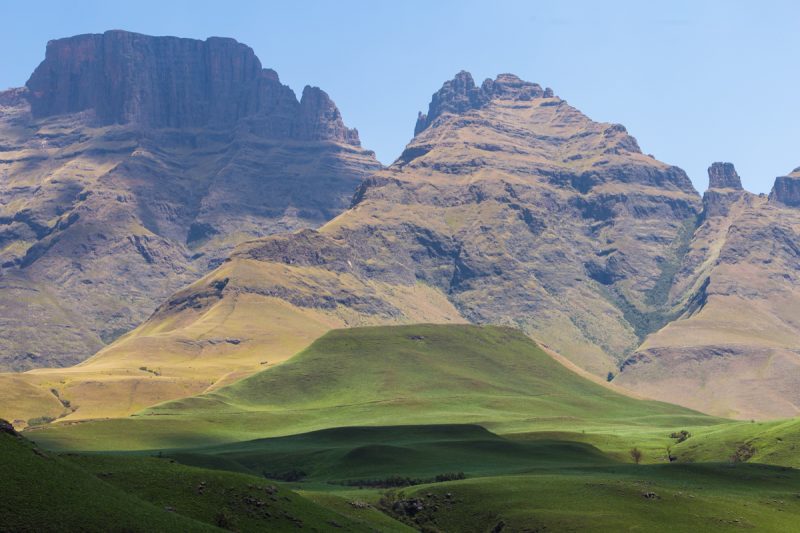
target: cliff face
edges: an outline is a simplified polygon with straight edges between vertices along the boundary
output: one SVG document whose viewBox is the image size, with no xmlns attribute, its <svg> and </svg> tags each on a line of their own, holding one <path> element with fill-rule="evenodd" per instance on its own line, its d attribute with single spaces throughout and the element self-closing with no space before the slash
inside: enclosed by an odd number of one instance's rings
<svg viewBox="0 0 800 533">
<path fill-rule="evenodd" d="M 32 116 L 38 119 L 86 111 L 93 115 L 94 125 L 134 124 L 150 128 L 230 128 L 245 118 L 262 134 L 284 139 L 329 140 L 359 146 L 358 133 L 345 127 L 337 110 L 325 93 L 316 88 L 306 88 L 299 103 L 290 88 L 281 84 L 275 71 L 263 69 L 252 49 L 232 39 L 210 38 L 204 41 L 172 37 L 154 37 L 122 31 L 110 31 L 103 34 L 85 35 L 51 41 L 47 47 L 46 58 L 33 73 L 27 84 Z"/>
<path fill-rule="evenodd" d="M 263 68 L 251 49 L 231 39 L 212 38 L 202 41 L 112 31 L 101 35 L 85 35 L 49 42 L 45 59 L 23 88 L 0 93 L 0 354 L 0 368 L 21 369 L 78 362 L 145 319 L 166 296 L 218 265 L 238 242 L 275 233 L 322 225 L 346 208 L 360 179 L 381 167 L 371 152 L 361 149 L 357 132 L 346 127 L 336 106 L 321 89 L 306 87 L 299 101 L 274 72 Z"/>
<path fill-rule="evenodd" d="M 741 418 L 769 418 L 797 416 L 800 403 L 800 359 L 796 340 L 800 335 L 800 277 L 800 211 L 792 206 L 792 177 L 778 178 L 769 199 L 737 189 L 738 181 L 723 180 L 724 189 L 719 188 L 720 182 L 713 165 L 709 172 L 711 187 L 704 197 L 705 211 L 670 291 L 670 304 L 687 310 L 676 320 L 649 336 L 627 361 L 615 382 L 655 398 L 719 415 Z"/>
<path fill-rule="evenodd" d="M 789 175 L 776 178 L 773 188 L 769 196 L 770 202 L 789 207 L 800 207 L 800 168 L 797 168 Z"/>
</svg>

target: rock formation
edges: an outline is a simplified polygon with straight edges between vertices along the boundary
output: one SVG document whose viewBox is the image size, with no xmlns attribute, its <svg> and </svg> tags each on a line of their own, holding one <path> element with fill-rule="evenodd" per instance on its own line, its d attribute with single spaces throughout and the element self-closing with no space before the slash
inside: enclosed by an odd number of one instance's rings
<svg viewBox="0 0 800 533">
<path fill-rule="evenodd" d="M 48 42 L 46 56 L 24 88 L 0 93 L 0 344 L 0 368 L 20 370 L 41 366 L 74 364 L 143 321 L 166 296 L 218 265 L 238 242 L 275 233 L 322 225 L 346 208 L 360 179 L 381 167 L 371 152 L 361 149 L 357 132 L 346 127 L 336 106 L 322 90 L 306 86 L 300 101 L 273 71 L 264 69 L 250 48 L 231 39 L 211 38 L 204 41 L 112 31 L 99 35 L 85 35 Z"/>
<path fill-rule="evenodd" d="M 709 189 L 728 189 L 743 190 L 741 180 L 732 163 L 722 162 L 715 162 L 708 168 L 709 182 Z"/>
<path fill-rule="evenodd" d="M 720 216 L 726 216 L 731 205 L 739 200 L 747 194 L 742 187 L 740 178 L 732 163 L 727 163 L 715 162 L 708 168 L 709 186 L 703 197 L 703 217 L 706 218 Z"/>
<path fill-rule="evenodd" d="M 776 178 L 773 188 L 769 196 L 770 201 L 789 207 L 800 207 L 800 168 L 797 168 L 789 175 Z"/>
</svg>

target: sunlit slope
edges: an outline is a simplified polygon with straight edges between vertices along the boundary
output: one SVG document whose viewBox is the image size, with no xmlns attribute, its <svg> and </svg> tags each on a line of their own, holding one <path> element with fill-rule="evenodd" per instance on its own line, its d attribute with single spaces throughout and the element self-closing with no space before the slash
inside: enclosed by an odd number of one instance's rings
<svg viewBox="0 0 800 533">
<path fill-rule="evenodd" d="M 647 431 L 657 428 L 714 424 L 717 420 L 684 408 L 658 402 L 637 400 L 583 378 L 558 363 L 521 332 L 506 327 L 459 325 L 415 325 L 391 327 L 368 327 L 331 331 L 287 362 L 230 385 L 202 395 L 159 405 L 128 419 L 89 422 L 71 426 L 58 424 L 35 432 L 36 438 L 54 447 L 81 449 L 105 449 L 187 447 L 289 434 L 339 426 L 462 423 L 478 424 L 496 432 L 517 432 L 534 430 L 580 430 Z"/>
<path fill-rule="evenodd" d="M 440 292 L 423 284 L 396 287 L 376 282 L 363 282 L 346 274 L 338 275 L 304 266 L 278 265 L 242 258 L 235 258 L 175 295 L 158 309 L 147 322 L 80 365 L 65 369 L 42 369 L 16 375 L 0 374 L 0 382 L 13 382 L 15 388 L 35 386 L 40 391 L 33 395 L 0 392 L 0 415 L 13 420 L 27 420 L 33 417 L 66 415 L 58 421 L 125 416 L 157 403 L 192 395 L 216 388 L 283 361 L 304 348 L 328 330 L 355 325 L 414 322 L 463 322 L 459 314 Z M 342 296 L 309 289 L 307 279 L 327 281 L 333 291 L 358 293 L 362 299 L 387 302 L 382 309 L 347 307 L 335 303 Z M 330 305 L 302 307 L 279 297 L 270 281 L 277 279 L 305 297 L 333 301 Z M 59 409 L 59 399 L 69 400 L 69 408 Z"/>
</svg>

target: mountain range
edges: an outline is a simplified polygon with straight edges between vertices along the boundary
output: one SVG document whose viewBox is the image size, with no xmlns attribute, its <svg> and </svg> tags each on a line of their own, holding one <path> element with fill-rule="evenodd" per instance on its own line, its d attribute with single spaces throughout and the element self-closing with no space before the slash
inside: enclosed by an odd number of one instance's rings
<svg viewBox="0 0 800 533">
<path fill-rule="evenodd" d="M 382 168 L 321 89 L 306 87 L 300 100 L 244 46 L 230 39 L 193 40 L 113 32 L 50 41 L 45 58 L 24 87 L 0 93 L 0 260 L 0 340 L 0 360 L 6 369 L 26 372 L 1 374 L 0 414 L 23 424 L 31 416 L 71 420 L 129 415 L 159 402 L 210 391 L 283 362 L 331 329 L 369 325 L 466 322 L 517 327 L 575 371 L 611 382 L 611 386 L 716 415 L 747 419 L 795 416 L 800 404 L 797 339 L 800 304 L 800 168 L 777 180 L 770 196 L 747 193 L 731 163 L 711 164 L 708 189 L 701 198 L 684 171 L 644 153 L 623 125 L 595 122 L 547 88 L 506 73 L 478 84 L 462 71 L 433 94 L 427 112 L 418 115 L 412 139 L 392 165 Z"/>
</svg>

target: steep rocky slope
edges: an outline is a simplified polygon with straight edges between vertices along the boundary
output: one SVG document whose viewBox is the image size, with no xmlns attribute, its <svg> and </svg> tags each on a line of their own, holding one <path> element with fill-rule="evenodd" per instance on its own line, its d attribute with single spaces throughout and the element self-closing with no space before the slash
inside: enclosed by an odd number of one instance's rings
<svg viewBox="0 0 800 533">
<path fill-rule="evenodd" d="M 346 208 L 360 179 L 381 167 L 372 153 L 361 148 L 356 130 L 348 129 L 330 98 L 318 88 L 306 87 L 299 101 L 272 70 L 263 68 L 251 49 L 231 39 L 213 38 L 203 41 L 111 31 L 101 35 L 85 35 L 48 42 L 46 57 L 23 88 L 0 92 L 0 368 L 19 370 L 50 365 L 61 366 L 77 363 L 144 320 L 165 297 L 218 265 L 237 243 L 279 232 L 319 226 Z"/>
<path fill-rule="evenodd" d="M 339 280 L 388 285 L 398 290 L 423 284 L 447 296 L 464 317 L 476 323 L 514 324 L 567 355 L 581 366 L 605 377 L 646 334 L 663 324 L 672 310 L 664 307 L 666 292 L 701 207 L 699 199 L 684 172 L 641 153 L 635 140 L 620 125 L 595 123 L 548 90 L 508 74 L 476 86 L 469 74 L 462 72 L 435 94 L 427 114 L 419 117 L 415 137 L 392 166 L 368 178 L 357 191 L 352 208 L 317 231 L 264 239 L 239 247 L 230 260 L 254 262 L 266 271 L 305 267 L 303 279 L 266 275 L 257 288 L 229 283 L 221 295 L 260 291 L 303 308 L 344 308 L 391 316 L 400 313 L 393 301 L 354 290 Z"/>
<path fill-rule="evenodd" d="M 800 411 L 800 263 L 800 173 L 796 170 L 788 176 L 777 178 L 769 198 L 743 191 L 733 168 L 716 164 L 710 168 L 710 186 L 704 197 L 704 216 L 680 268 L 670 294 L 671 303 L 688 308 L 681 317 L 647 338 L 641 347 L 624 364 L 623 370 L 615 382 L 649 396 L 716 414 L 741 418 L 767 418 L 797 416 Z"/>
</svg>

